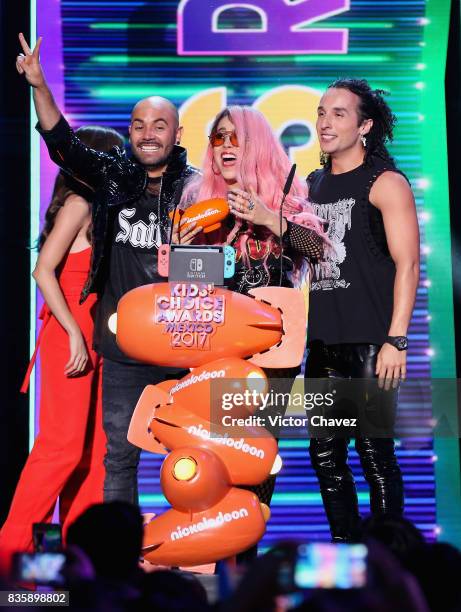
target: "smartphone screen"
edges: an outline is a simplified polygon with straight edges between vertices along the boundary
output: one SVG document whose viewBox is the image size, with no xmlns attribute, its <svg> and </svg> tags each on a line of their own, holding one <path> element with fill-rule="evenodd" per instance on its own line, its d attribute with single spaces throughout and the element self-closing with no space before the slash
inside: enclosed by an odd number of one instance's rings
<svg viewBox="0 0 461 612">
<path fill-rule="evenodd" d="M 34 523 L 32 528 L 34 548 L 35 552 L 58 552 L 62 550 L 62 532 L 60 524 L 44 523 Z"/>
<path fill-rule="evenodd" d="M 294 571 L 294 582 L 297 588 L 302 589 L 327 588 L 346 589 L 365 587 L 366 581 L 366 573 L 367 547 L 362 544 L 350 544 L 312 543 L 299 546 L 297 559 Z"/>
<path fill-rule="evenodd" d="M 54 553 L 17 553 L 14 557 L 14 576 L 15 580 L 26 582 L 32 582 L 41 585 L 58 585 L 63 584 L 64 580 L 61 572 L 65 562 L 65 555 L 61 553 L 52 552 Z"/>
</svg>

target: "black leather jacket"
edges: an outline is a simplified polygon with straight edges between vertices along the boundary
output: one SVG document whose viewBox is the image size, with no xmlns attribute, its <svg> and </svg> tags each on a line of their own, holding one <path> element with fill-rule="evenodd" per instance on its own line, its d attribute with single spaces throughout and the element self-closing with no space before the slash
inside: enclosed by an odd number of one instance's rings
<svg viewBox="0 0 461 612">
<path fill-rule="evenodd" d="M 37 129 L 46 143 L 51 159 L 63 170 L 90 187 L 94 192 L 92 199 L 92 227 L 93 245 L 90 272 L 82 292 L 80 302 L 84 301 L 91 292 L 101 293 L 106 279 L 107 266 L 104 261 L 108 253 L 108 234 L 107 230 L 109 213 L 108 207 L 123 205 L 137 200 L 146 189 L 147 175 L 144 167 L 133 158 L 128 158 L 125 152 L 115 146 L 109 153 L 99 152 L 89 148 L 80 141 L 62 115 L 57 124 L 49 131 L 43 131 L 38 124 Z M 198 170 L 187 164 L 187 151 L 182 147 L 175 145 L 168 166 L 161 179 L 160 198 L 165 210 L 171 209 L 174 194 L 180 183 L 196 174 Z"/>
</svg>

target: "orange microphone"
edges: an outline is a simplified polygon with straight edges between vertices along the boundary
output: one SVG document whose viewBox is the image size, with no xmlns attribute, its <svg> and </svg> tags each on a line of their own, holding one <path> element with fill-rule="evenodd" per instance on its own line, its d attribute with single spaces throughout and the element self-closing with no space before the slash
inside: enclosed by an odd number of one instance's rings
<svg viewBox="0 0 461 612">
<path fill-rule="evenodd" d="M 229 213 L 229 207 L 227 201 L 221 198 L 215 198 L 206 200 L 193 204 L 184 211 L 175 210 L 174 213 L 170 211 L 169 215 L 175 224 L 181 222 L 181 229 L 187 228 L 191 223 L 196 222 L 198 227 L 202 227 L 205 234 L 221 228 L 221 222 L 226 218 Z"/>
</svg>

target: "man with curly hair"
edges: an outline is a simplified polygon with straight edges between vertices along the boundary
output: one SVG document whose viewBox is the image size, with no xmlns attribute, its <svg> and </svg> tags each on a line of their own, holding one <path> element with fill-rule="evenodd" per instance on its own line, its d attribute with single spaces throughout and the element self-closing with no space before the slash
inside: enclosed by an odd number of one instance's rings
<svg viewBox="0 0 461 612">
<path fill-rule="evenodd" d="M 415 300 L 419 276 L 419 234 L 414 198 L 407 179 L 397 168 L 386 147 L 386 142 L 392 139 L 395 119 L 380 90 L 373 90 L 364 79 L 339 79 L 330 85 L 320 101 L 316 126 L 325 166 L 308 176 L 309 196 L 315 212 L 324 222 L 330 245 L 323 260 L 312 267 L 311 297 L 308 334 L 307 378 L 350 379 L 377 379 L 382 390 L 372 396 L 359 395 L 362 408 L 393 416 L 396 406 L 398 381 L 406 377 L 407 332 Z M 359 423 L 359 428 L 343 432 L 328 430 L 321 438 L 311 426 L 310 456 L 319 481 L 321 494 L 334 541 L 354 541 L 361 527 L 355 483 L 348 462 L 349 437 L 354 437 L 366 481 L 369 485 L 371 513 L 400 515 L 403 511 L 403 488 L 401 472 L 395 455 L 394 440 L 387 432 L 373 438 Z"/>
</svg>

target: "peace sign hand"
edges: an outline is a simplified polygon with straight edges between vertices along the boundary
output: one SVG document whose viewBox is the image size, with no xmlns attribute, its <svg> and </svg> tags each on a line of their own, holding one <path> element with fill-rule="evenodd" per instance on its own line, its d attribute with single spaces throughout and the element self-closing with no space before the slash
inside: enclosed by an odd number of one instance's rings
<svg viewBox="0 0 461 612">
<path fill-rule="evenodd" d="M 26 79 L 31 86 L 35 88 L 45 85 L 45 79 L 40 62 L 39 52 L 42 40 L 40 36 L 32 52 L 25 39 L 24 35 L 20 32 L 19 36 L 19 40 L 24 53 L 19 54 L 16 59 L 16 67 L 19 74 L 24 74 Z"/>
</svg>

